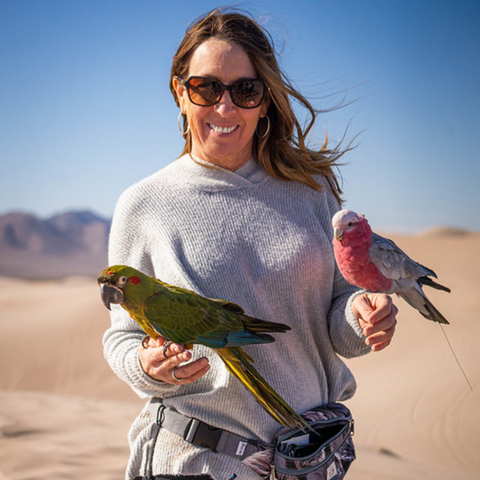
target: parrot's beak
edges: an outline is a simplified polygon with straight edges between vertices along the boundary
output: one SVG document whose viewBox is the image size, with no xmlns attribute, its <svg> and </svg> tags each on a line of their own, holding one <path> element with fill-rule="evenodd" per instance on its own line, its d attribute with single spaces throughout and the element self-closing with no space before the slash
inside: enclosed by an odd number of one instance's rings
<svg viewBox="0 0 480 480">
<path fill-rule="evenodd" d="M 335 227 L 334 230 L 334 236 L 335 240 L 340 241 L 342 240 L 344 232 L 343 230 L 337 227 Z"/>
<path fill-rule="evenodd" d="M 110 304 L 119 304 L 123 303 L 124 300 L 123 291 L 109 283 L 105 282 L 100 284 L 100 288 L 101 296 L 103 302 L 106 307 L 110 310 Z"/>
</svg>

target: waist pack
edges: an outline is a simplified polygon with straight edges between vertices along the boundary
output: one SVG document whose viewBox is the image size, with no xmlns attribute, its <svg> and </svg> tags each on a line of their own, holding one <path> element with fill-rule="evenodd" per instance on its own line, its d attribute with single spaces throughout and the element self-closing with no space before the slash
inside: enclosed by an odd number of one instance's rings
<svg viewBox="0 0 480 480">
<path fill-rule="evenodd" d="M 314 431 L 305 433 L 300 430 L 286 428 L 278 432 L 275 442 L 272 471 L 272 477 L 281 480 L 338 480 L 344 477 L 355 457 L 355 451 L 352 437 L 354 432 L 352 416 L 347 408 L 341 404 L 335 403 L 318 407 L 306 413 L 304 417 Z"/>
<path fill-rule="evenodd" d="M 338 402 L 319 406 L 301 416 L 311 425 L 312 431 L 304 432 L 300 429 L 284 428 L 279 431 L 272 444 L 242 438 L 232 433 L 208 425 L 201 421 L 184 416 L 162 405 L 160 399 L 154 399 L 150 403 L 149 410 L 158 425 L 183 437 L 187 442 L 213 450 L 237 458 L 266 480 L 342 480 L 356 456 L 352 437 L 354 433 L 354 421 L 348 408 Z"/>
</svg>

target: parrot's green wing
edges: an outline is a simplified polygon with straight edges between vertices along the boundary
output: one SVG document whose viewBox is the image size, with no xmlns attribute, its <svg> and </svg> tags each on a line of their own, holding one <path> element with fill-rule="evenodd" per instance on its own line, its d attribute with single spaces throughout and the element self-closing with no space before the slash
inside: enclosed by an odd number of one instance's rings
<svg viewBox="0 0 480 480">
<path fill-rule="evenodd" d="M 210 300 L 190 291 L 176 287 L 169 286 L 148 298 L 144 305 L 143 312 L 145 317 L 161 335 L 173 342 L 183 344 L 201 343 L 212 348 L 220 348 L 224 346 L 230 333 L 243 331 L 244 327 L 240 319 L 235 316 L 236 311 L 243 312 L 240 306 L 221 300 Z"/>
<path fill-rule="evenodd" d="M 273 342 L 274 338 L 268 333 L 288 331 L 290 327 L 286 325 L 263 320 L 245 315 L 243 308 L 236 304 L 225 300 L 205 298 L 192 291 L 173 286 L 152 278 L 146 282 L 142 279 L 126 284 L 129 290 L 128 299 L 123 305 L 151 337 L 150 331 L 157 332 L 169 341 L 186 345 L 201 344 L 216 350 L 228 369 L 254 397 L 265 410 L 282 425 L 300 428 L 306 432 L 309 428 L 308 423 L 292 409 L 258 372 L 252 365 L 253 359 L 242 349 L 243 345 L 259 344 Z"/>
<path fill-rule="evenodd" d="M 225 309 L 231 311 L 235 313 L 243 314 L 245 313 L 243 308 L 237 304 L 234 303 L 226 300 L 220 299 L 208 299 L 211 301 L 216 303 Z"/>
</svg>

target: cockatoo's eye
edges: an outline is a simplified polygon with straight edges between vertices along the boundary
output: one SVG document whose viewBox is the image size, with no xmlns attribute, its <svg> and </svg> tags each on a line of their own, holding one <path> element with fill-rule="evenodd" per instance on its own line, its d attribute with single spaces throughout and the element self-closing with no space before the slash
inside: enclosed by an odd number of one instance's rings
<svg viewBox="0 0 480 480">
<path fill-rule="evenodd" d="M 349 222 L 346 226 L 346 228 L 349 228 L 353 226 L 353 222 Z"/>
<path fill-rule="evenodd" d="M 125 285 L 127 281 L 127 277 L 125 276 L 120 276 L 118 280 L 117 285 L 121 287 Z"/>
</svg>

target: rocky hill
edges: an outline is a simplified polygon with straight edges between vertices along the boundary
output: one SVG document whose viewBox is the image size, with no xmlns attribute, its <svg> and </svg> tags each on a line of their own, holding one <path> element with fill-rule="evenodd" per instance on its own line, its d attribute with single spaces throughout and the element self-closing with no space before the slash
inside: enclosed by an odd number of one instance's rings
<svg viewBox="0 0 480 480">
<path fill-rule="evenodd" d="M 53 278 L 74 275 L 91 275 L 96 276 L 107 264 L 107 245 L 110 226 L 110 221 L 102 218 L 91 212 L 85 211 L 68 212 L 45 219 L 41 219 L 33 215 L 24 213 L 9 213 L 0 217 L 0 275 L 34 279 Z"/>
</svg>

